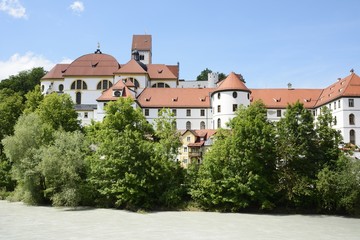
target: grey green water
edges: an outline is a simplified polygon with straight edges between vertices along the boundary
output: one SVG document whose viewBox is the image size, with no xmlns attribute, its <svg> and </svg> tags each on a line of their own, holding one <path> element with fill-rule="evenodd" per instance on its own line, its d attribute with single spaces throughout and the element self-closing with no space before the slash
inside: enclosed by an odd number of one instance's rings
<svg viewBox="0 0 360 240">
<path fill-rule="evenodd" d="M 246 214 L 230 214 L 199 212 L 170 212 L 148 213 L 143 214 L 117 210 L 105 209 L 91 209 L 73 210 L 65 208 L 39 207 L 32 207 L 26 206 L 21 203 L 11 203 L 4 201 L 0 201 L 0 240 L 11 240 L 15 239 L 38 240 L 52 239 L 71 240 L 80 239 L 85 240 L 100 239 L 113 240 L 111 239 L 145 240 L 160 239 L 164 240 L 179 239 L 191 240 L 196 239 L 212 239 L 216 240 L 227 239 L 297 239 L 301 240 L 338 239 L 344 240 L 349 239 L 360 240 L 360 219 L 333 216 L 313 215 L 268 215 Z"/>
</svg>

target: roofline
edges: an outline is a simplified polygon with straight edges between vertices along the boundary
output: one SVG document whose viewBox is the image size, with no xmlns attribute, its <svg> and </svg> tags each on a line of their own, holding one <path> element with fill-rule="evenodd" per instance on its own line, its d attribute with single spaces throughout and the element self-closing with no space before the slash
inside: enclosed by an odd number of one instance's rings
<svg viewBox="0 0 360 240">
<path fill-rule="evenodd" d="M 220 92 L 235 91 L 247 92 L 251 94 L 252 93 L 251 90 L 237 89 L 219 89 L 221 90 L 216 90 L 212 92 L 210 92 L 210 97 L 214 94 Z"/>
</svg>

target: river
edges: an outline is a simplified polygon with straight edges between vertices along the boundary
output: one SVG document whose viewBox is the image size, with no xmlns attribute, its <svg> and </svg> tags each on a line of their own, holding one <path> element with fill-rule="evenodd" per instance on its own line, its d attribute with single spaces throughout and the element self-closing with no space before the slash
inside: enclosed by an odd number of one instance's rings
<svg viewBox="0 0 360 240">
<path fill-rule="evenodd" d="M 339 239 L 343 240 L 352 239 L 360 240 L 360 219 L 335 216 L 313 215 L 283 215 L 249 214 L 218 213 L 206 212 L 171 212 L 139 213 L 110 209 L 81 209 L 75 210 L 67 208 L 39 207 L 27 206 L 21 203 L 10 203 L 6 201 L 0 201 L 0 240 L 49 240 L 53 239 L 70 240 L 92 240 L 98 239 L 111 240 L 115 239 L 138 240 L 169 240 L 173 239 L 194 240 L 204 239 L 208 240 L 237 239 L 250 239 L 303 240 Z"/>
</svg>

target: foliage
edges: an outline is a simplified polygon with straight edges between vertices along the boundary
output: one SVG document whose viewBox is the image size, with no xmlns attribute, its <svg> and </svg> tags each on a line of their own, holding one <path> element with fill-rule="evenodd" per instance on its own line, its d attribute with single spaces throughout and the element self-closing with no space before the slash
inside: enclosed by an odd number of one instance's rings
<svg viewBox="0 0 360 240">
<path fill-rule="evenodd" d="M 29 91 L 33 90 L 36 85 L 40 85 L 40 80 L 46 73 L 42 67 L 38 67 L 30 70 L 24 71 L 19 72 L 17 75 L 13 75 L 11 76 L 7 79 L 5 79 L 0 82 L 0 90 L 6 88 L 11 89 L 16 92 L 18 92 L 21 96 L 25 95 Z"/>
<path fill-rule="evenodd" d="M 275 165 L 275 152 L 273 140 L 275 135 L 273 125 L 266 118 L 266 110 L 264 104 L 260 102 L 256 102 L 247 108 L 240 108 L 236 116 L 230 123 L 231 132 L 218 132 L 216 140 L 212 148 L 205 156 L 204 162 L 200 169 L 196 184 L 191 192 L 194 199 L 205 209 L 215 209 L 223 211 L 235 211 L 252 206 L 258 207 L 262 209 L 272 208 L 272 198 L 275 181 L 274 177 Z"/>
<path fill-rule="evenodd" d="M 58 95 L 56 92 L 51 94 L 47 95 L 38 107 L 36 111 L 44 122 L 50 125 L 54 130 L 62 129 L 66 131 L 75 131 L 80 129 L 80 124 L 77 118 L 77 114 L 74 108 L 74 104 L 71 98 L 68 94 L 64 94 Z"/>
<path fill-rule="evenodd" d="M 36 85 L 34 89 L 26 94 L 25 95 L 26 100 L 25 105 L 24 113 L 27 114 L 35 111 L 44 99 L 44 95 L 42 94 L 40 89 L 40 85 Z"/>
<path fill-rule="evenodd" d="M 201 72 L 197 77 L 197 81 L 207 81 L 208 79 L 208 74 L 213 72 L 213 71 L 207 68 L 202 71 Z M 220 81 L 226 78 L 227 77 L 226 74 L 222 73 L 218 73 L 218 80 Z"/>
<path fill-rule="evenodd" d="M 174 177 L 181 175 L 182 171 L 176 163 L 167 158 L 169 155 L 164 154 L 164 149 L 172 145 L 162 146 L 159 144 L 168 141 L 164 139 L 162 134 L 158 133 L 160 139 L 158 143 L 154 143 L 151 136 L 153 129 L 146 121 L 142 113 L 132 107 L 133 100 L 120 98 L 118 101 L 109 103 L 106 107 L 107 115 L 103 122 L 97 125 L 93 124 L 87 132 L 91 133 L 91 139 L 96 146 L 96 150 L 92 156 L 88 158 L 90 169 L 90 182 L 99 193 L 98 200 L 99 205 L 132 209 L 137 209 L 139 208 L 148 209 L 160 206 L 171 206 L 179 202 L 178 188 L 180 188 L 180 178 Z M 165 132 L 172 132 L 174 129 L 166 129 L 167 121 L 163 121 L 159 126 L 161 125 L 165 136 L 170 136 Z"/>
<path fill-rule="evenodd" d="M 279 157 L 278 167 L 279 181 L 278 189 L 283 197 L 283 203 L 289 206 L 304 207 L 311 207 L 313 203 L 313 190 L 315 174 L 315 167 L 316 163 L 315 159 L 316 155 L 316 134 L 314 128 L 313 117 L 310 111 L 304 108 L 303 104 L 296 102 L 296 103 L 287 107 L 285 117 L 280 120 L 277 125 L 277 134 L 278 134 L 276 146 Z"/>
<path fill-rule="evenodd" d="M 9 89 L 4 89 L 0 90 L 0 142 L 5 136 L 10 135 L 12 135 L 14 127 L 15 124 L 23 109 L 22 98 L 19 94 Z M 2 148 L 3 150 L 2 144 L 0 144 L 0 155 L 2 155 Z"/>
<path fill-rule="evenodd" d="M 78 206 L 82 200 L 81 191 L 85 183 L 86 175 L 85 157 L 87 152 L 87 148 L 84 144 L 84 135 L 79 132 L 69 132 L 59 131 L 54 134 L 54 141 L 49 145 L 41 147 L 39 151 L 39 158 L 41 159 L 40 168 L 45 180 L 46 189 L 44 191 L 45 196 L 51 200 L 53 205 L 58 206 Z"/>
<path fill-rule="evenodd" d="M 26 115 L 21 115 L 15 126 L 14 136 L 7 136 L 2 142 L 4 146 L 4 151 L 12 165 L 12 177 L 17 183 L 17 191 L 20 195 L 18 200 L 22 200 L 26 203 L 31 204 L 38 204 L 44 202 L 43 191 L 45 188 L 45 180 L 39 167 L 41 160 L 37 155 L 39 148 L 44 145 L 50 142 L 52 138 L 52 130 L 48 125 L 43 122 L 37 114 L 33 113 Z"/>
<path fill-rule="evenodd" d="M 347 213 L 359 215 L 360 213 L 360 162 L 357 160 L 343 156 L 338 159 L 336 168 L 330 169 L 329 167 L 325 167 L 318 175 L 317 186 L 317 190 L 320 197 L 320 208 L 328 212 L 337 213 Z"/>
<path fill-rule="evenodd" d="M 332 128 L 333 122 L 334 121 L 330 110 L 326 107 L 321 107 L 321 114 L 317 117 L 316 130 L 318 137 L 318 142 L 319 156 L 322 156 L 319 160 L 319 164 L 317 167 L 318 172 L 325 166 L 332 168 L 336 166 L 336 163 L 339 158 L 340 154 L 339 144 L 342 140 L 341 134 L 336 130 Z"/>
</svg>

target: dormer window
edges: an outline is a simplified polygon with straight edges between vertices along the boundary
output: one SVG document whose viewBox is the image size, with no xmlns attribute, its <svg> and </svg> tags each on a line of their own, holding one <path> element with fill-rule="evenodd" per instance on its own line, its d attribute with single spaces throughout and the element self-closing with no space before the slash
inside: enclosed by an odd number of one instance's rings
<svg viewBox="0 0 360 240">
<path fill-rule="evenodd" d="M 113 94 L 114 97 L 118 97 L 122 96 L 122 91 L 120 90 L 115 90 L 114 89 Z"/>
</svg>

